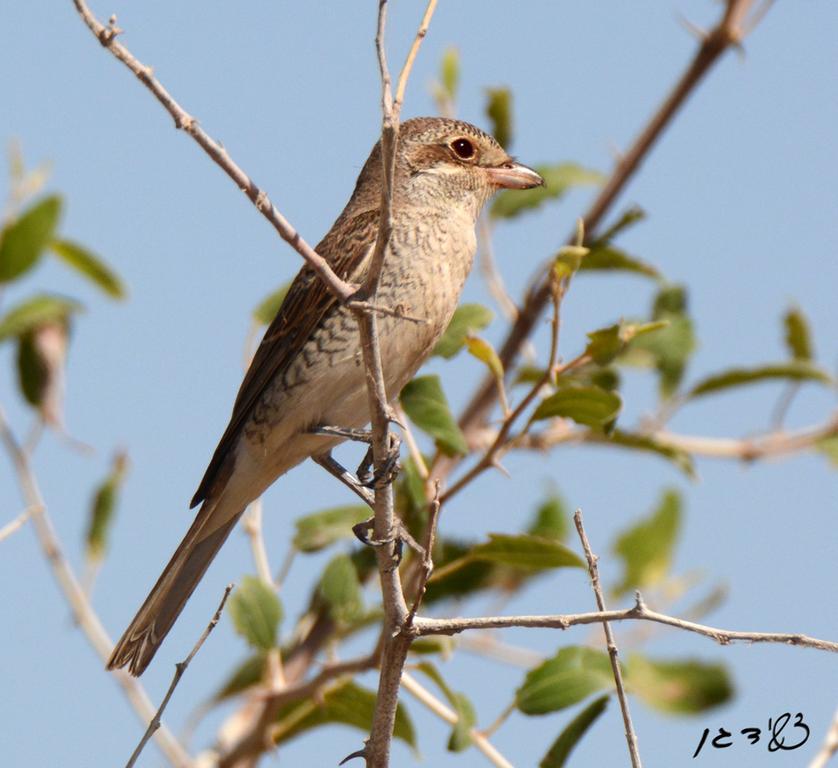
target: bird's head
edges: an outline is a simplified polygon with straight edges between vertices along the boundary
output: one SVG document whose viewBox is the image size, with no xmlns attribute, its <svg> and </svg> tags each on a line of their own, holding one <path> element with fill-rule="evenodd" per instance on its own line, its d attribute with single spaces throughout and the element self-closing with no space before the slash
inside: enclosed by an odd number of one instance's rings
<svg viewBox="0 0 838 768">
<path fill-rule="evenodd" d="M 492 194 L 501 189 L 528 189 L 545 183 L 537 172 L 511 158 L 492 136 L 469 123 L 446 118 L 420 117 L 405 121 L 400 127 L 396 155 L 394 193 L 395 205 L 462 206 L 476 217 L 480 209 Z M 366 189 L 376 189 L 380 196 L 381 163 L 380 146 L 377 143 L 359 179 L 359 188 L 367 180 Z"/>
</svg>

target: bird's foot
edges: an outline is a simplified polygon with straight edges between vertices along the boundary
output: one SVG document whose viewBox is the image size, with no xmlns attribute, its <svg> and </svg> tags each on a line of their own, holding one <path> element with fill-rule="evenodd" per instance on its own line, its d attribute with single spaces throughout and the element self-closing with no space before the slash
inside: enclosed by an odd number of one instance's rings
<svg viewBox="0 0 838 768">
<path fill-rule="evenodd" d="M 365 487 L 379 490 L 394 482 L 401 468 L 399 460 L 401 440 L 394 432 L 388 432 L 388 447 L 386 455 L 378 468 L 374 468 L 372 445 L 369 447 L 356 472 L 359 481 Z"/>
<path fill-rule="evenodd" d="M 372 539 L 371 535 L 374 528 L 375 519 L 372 517 L 351 527 L 354 534 L 363 544 L 373 547 L 377 547 L 394 544 L 397 561 L 400 562 L 404 543 L 418 554 L 422 559 L 425 555 L 425 550 L 414 538 L 400 520 L 396 519 L 394 523 L 394 531 L 392 536 L 384 539 Z"/>
</svg>

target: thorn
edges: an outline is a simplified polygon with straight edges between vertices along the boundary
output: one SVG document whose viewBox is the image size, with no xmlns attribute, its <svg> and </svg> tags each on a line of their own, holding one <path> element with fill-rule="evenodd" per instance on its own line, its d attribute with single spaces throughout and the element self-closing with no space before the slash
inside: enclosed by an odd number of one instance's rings
<svg viewBox="0 0 838 768">
<path fill-rule="evenodd" d="M 339 765 L 343 765 L 348 762 L 354 759 L 359 758 L 366 758 L 366 746 L 362 749 L 348 755 L 340 761 Z"/>
<path fill-rule="evenodd" d="M 491 466 L 501 472 L 506 478 L 511 478 L 511 473 L 501 464 L 499 459 L 493 458 L 491 462 Z"/>
<path fill-rule="evenodd" d="M 694 37 L 700 42 L 703 43 L 708 39 L 708 32 L 704 29 L 692 22 L 683 15 L 678 12 L 677 16 L 679 23 Z"/>
</svg>

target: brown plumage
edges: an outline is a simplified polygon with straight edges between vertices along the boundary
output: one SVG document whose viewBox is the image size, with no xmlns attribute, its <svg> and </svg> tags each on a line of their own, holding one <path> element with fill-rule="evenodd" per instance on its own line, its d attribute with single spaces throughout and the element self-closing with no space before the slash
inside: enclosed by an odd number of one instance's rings
<svg viewBox="0 0 838 768">
<path fill-rule="evenodd" d="M 285 472 L 308 457 L 327 454 L 340 440 L 310 433 L 317 426 L 361 427 L 369 420 L 358 330 L 352 313 L 339 303 L 308 267 L 300 269 L 278 313 L 265 334 L 238 393 L 229 422 L 191 504 L 203 503 L 190 529 L 111 655 L 107 668 L 127 666 L 132 674 L 141 675 L 246 506 Z M 393 189 L 393 228 L 381 274 L 377 303 L 386 306 L 401 306 L 407 315 L 423 318 L 422 324 L 387 316 L 380 320 L 381 351 L 388 398 L 395 398 L 426 358 L 452 316 L 475 251 L 474 223 L 484 203 L 497 188 L 528 188 L 543 183 L 534 171 L 513 161 L 490 135 L 467 123 L 441 118 L 418 118 L 405 122 L 400 128 Z M 377 235 L 381 190 L 382 167 L 380 145 L 376 144 L 363 168 L 347 206 L 316 249 L 343 280 L 362 281 Z"/>
</svg>

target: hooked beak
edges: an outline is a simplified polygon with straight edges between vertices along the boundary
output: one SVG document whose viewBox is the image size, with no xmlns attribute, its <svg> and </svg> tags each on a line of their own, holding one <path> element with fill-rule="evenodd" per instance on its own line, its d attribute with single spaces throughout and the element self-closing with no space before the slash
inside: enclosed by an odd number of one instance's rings
<svg viewBox="0 0 838 768">
<path fill-rule="evenodd" d="M 544 185 L 544 179 L 534 170 L 520 163 L 510 160 L 501 165 L 485 169 L 491 183 L 500 188 L 524 190 Z"/>
</svg>

